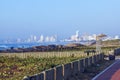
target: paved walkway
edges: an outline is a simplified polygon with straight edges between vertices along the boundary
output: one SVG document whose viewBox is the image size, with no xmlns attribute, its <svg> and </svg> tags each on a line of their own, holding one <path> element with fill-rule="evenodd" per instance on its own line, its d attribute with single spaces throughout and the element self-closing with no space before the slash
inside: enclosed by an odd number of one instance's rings
<svg viewBox="0 0 120 80">
<path fill-rule="evenodd" d="M 117 60 L 110 66 L 99 74 L 92 79 L 93 80 L 120 80 L 120 59 Z"/>
</svg>

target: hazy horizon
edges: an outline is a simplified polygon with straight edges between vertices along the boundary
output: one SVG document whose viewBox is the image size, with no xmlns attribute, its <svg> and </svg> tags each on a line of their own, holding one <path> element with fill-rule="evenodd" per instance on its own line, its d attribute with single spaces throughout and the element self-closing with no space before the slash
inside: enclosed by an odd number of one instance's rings
<svg viewBox="0 0 120 80">
<path fill-rule="evenodd" d="M 98 1 L 94 0 L 83 0 L 85 1 L 77 0 L 52 0 L 0 0 L 0 39 L 16 38 L 29 37 L 30 35 L 34 35 L 38 36 L 41 35 L 41 34 L 46 36 L 46 35 L 50 36 L 51 35 L 57 35 L 64 38 L 64 37 L 68 37 L 75 33 L 76 30 L 79 30 L 81 35 L 84 33 L 94 34 L 104 33 L 108 35 L 120 35 L 119 31 L 120 27 L 120 1 L 118 0 L 102 0 Z"/>
</svg>

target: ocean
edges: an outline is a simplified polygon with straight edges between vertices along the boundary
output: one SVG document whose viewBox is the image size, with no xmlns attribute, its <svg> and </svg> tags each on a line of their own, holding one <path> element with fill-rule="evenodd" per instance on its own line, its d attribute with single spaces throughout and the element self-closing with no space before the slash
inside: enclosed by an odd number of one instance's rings
<svg viewBox="0 0 120 80">
<path fill-rule="evenodd" d="M 39 46 L 44 45 L 44 46 L 51 45 L 65 45 L 71 43 L 76 43 L 83 44 L 87 44 L 89 42 L 87 41 L 82 41 L 78 42 L 48 42 L 34 43 L 10 43 L 8 44 L 0 43 L 0 50 L 4 50 L 9 49 L 12 47 L 17 48 L 27 48 L 35 46 Z M 91 41 L 91 43 L 94 42 L 96 41 Z"/>
<path fill-rule="evenodd" d="M 1 43 L 0 46 L 0 50 L 4 50 L 9 49 L 12 47 L 17 48 L 28 48 L 34 46 L 38 46 L 45 45 L 43 46 L 51 45 L 55 44 L 53 45 L 64 45 L 72 42 L 44 42 L 42 43 L 11 43 L 7 44 Z"/>
</svg>

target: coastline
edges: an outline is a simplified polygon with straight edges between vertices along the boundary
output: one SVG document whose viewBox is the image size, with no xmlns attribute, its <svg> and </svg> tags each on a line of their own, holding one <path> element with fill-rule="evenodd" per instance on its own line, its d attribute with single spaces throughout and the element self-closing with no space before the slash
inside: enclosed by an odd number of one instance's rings
<svg viewBox="0 0 120 80">
<path fill-rule="evenodd" d="M 0 53 L 4 52 L 5 53 L 9 53 L 10 52 L 11 53 L 16 52 L 20 53 L 21 52 L 40 52 L 49 51 L 63 49 L 61 50 L 67 49 L 71 49 L 77 46 L 83 46 L 83 45 L 79 43 L 81 42 L 52 42 L 50 43 L 21 43 L 17 44 L 19 43 L 15 44 L 17 43 L 11 44 L 0 44 L 0 49 L 1 47 L 0 52 Z"/>
</svg>

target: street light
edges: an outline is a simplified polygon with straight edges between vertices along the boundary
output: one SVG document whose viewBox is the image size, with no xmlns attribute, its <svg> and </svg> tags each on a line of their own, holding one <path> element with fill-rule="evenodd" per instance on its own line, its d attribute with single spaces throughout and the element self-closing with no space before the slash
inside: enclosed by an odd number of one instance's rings
<svg viewBox="0 0 120 80">
<path fill-rule="evenodd" d="M 102 38 L 106 37 L 108 35 L 102 34 L 98 34 L 100 35 L 96 36 L 96 51 L 97 53 L 101 53 L 102 40 Z"/>
</svg>

